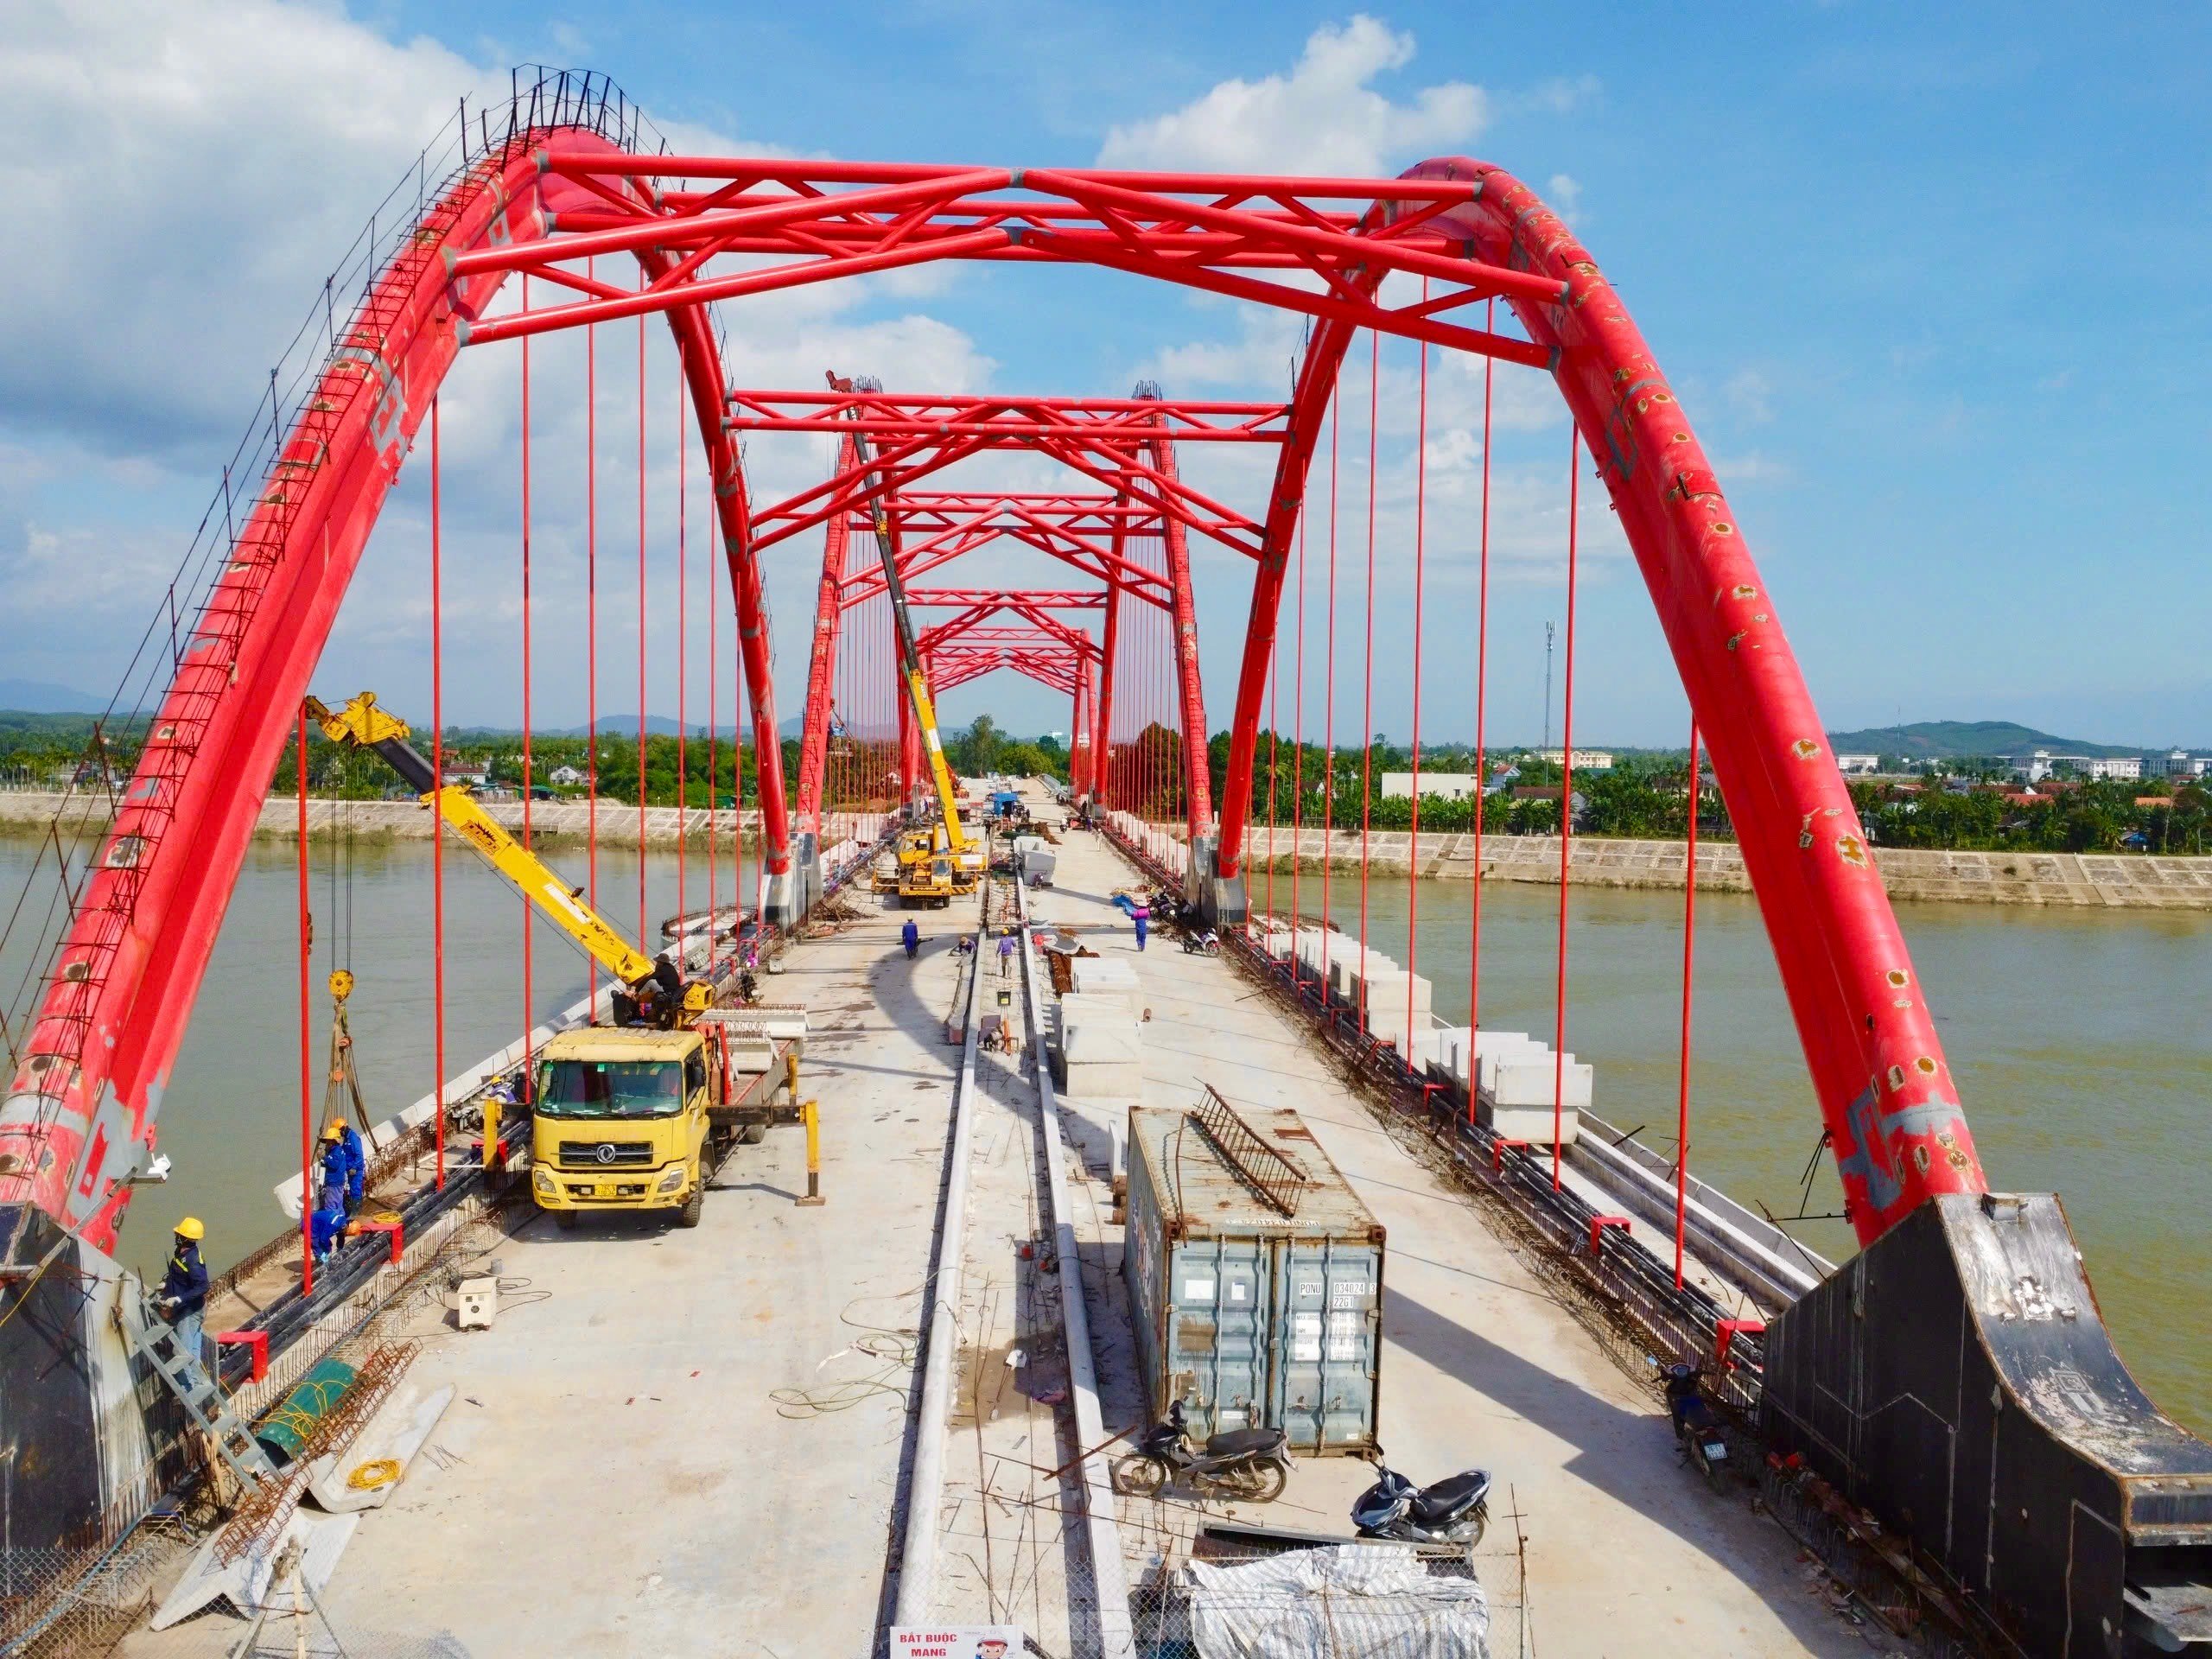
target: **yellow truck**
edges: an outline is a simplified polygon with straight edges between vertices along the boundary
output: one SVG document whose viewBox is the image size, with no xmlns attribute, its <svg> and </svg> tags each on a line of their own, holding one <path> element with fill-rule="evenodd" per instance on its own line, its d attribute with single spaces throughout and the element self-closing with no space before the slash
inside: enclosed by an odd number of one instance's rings
<svg viewBox="0 0 2212 1659">
<path fill-rule="evenodd" d="M 310 697 L 306 709 L 334 743 L 378 753 L 485 860 L 620 982 L 612 997 L 616 1023 L 558 1033 L 538 1052 L 531 1083 L 532 1194 L 565 1227 L 587 1210 L 671 1211 L 681 1226 L 697 1225 L 705 1187 L 731 1144 L 758 1141 L 778 1110 L 797 1111 L 797 1068 L 807 1024 L 803 1008 L 716 1008 L 716 986 L 705 978 L 686 978 L 675 953 L 647 957 L 587 904 L 584 895 L 507 832 L 465 790 L 438 780 L 430 762 L 411 747 L 410 728 L 365 691 L 335 710 Z M 486 1147 L 501 1144 L 496 1106 L 486 1106 Z"/>
<path fill-rule="evenodd" d="M 705 1188 L 733 1144 L 758 1142 L 778 1111 L 794 1106 L 796 1048 L 765 1033 L 747 1011 L 710 1010 L 690 1027 L 675 1030 L 594 1027 L 557 1033 L 538 1052 L 534 1080 L 531 1177 L 532 1198 L 565 1229 L 591 1211 L 671 1211 L 679 1226 L 698 1225 Z"/>
</svg>

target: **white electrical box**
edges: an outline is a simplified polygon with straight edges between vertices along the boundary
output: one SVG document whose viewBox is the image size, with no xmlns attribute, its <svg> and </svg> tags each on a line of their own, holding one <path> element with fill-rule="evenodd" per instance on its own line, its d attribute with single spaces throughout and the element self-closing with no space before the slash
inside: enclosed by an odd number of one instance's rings
<svg viewBox="0 0 2212 1659">
<path fill-rule="evenodd" d="M 490 1329 L 495 1317 L 498 1281 L 494 1276 L 464 1278 L 457 1287 L 457 1329 Z"/>
</svg>

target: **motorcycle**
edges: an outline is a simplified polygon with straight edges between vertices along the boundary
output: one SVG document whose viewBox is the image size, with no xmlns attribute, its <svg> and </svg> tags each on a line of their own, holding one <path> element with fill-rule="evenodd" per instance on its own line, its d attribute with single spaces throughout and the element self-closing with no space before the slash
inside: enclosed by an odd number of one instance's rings
<svg viewBox="0 0 2212 1659">
<path fill-rule="evenodd" d="M 1377 1480 L 1354 1503 L 1351 1516 L 1360 1537 L 1464 1548 L 1471 1555 L 1485 1532 L 1491 1476 L 1483 1470 L 1467 1470 L 1422 1488 L 1377 1461 Z"/>
<path fill-rule="evenodd" d="M 1716 1491 L 1722 1491 L 1730 1452 L 1721 1423 L 1700 1392 L 1697 1367 L 1679 1362 L 1666 1368 L 1664 1392 L 1681 1458 L 1696 1466 Z"/>
<path fill-rule="evenodd" d="M 1202 1450 L 1192 1446 L 1182 1402 L 1172 1402 L 1166 1419 L 1148 1429 L 1137 1450 L 1117 1459 L 1111 1472 L 1116 1491 L 1130 1496 L 1153 1496 L 1179 1478 L 1199 1495 L 1224 1497 L 1255 1502 L 1272 1502 L 1284 1491 L 1288 1471 L 1287 1434 L 1283 1429 L 1265 1427 L 1230 1430 L 1210 1436 Z"/>
<path fill-rule="evenodd" d="M 1211 928 L 1198 931 L 1185 931 L 1181 936 L 1181 947 L 1185 953 L 1198 954 L 1209 957 L 1219 957 L 1221 945 L 1217 932 Z"/>
</svg>

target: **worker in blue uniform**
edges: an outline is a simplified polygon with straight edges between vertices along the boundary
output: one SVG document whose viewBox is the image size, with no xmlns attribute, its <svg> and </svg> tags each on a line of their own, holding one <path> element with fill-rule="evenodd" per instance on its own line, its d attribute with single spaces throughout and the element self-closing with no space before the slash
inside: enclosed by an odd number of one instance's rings
<svg viewBox="0 0 2212 1659">
<path fill-rule="evenodd" d="M 920 939 L 919 931 L 917 923 L 910 918 L 905 921 L 901 930 L 901 938 L 907 959 L 911 961 L 916 958 Z"/>
<path fill-rule="evenodd" d="M 319 1149 L 317 1191 L 318 1201 L 311 1220 L 311 1243 L 318 1262 L 334 1252 L 344 1232 L 348 1216 L 346 1203 L 348 1166 L 344 1140 L 345 1124 L 334 1117 L 326 1126 Z"/>
<path fill-rule="evenodd" d="M 360 1136 L 342 1117 L 333 1117 L 326 1127 L 326 1137 L 336 1134 L 344 1160 L 344 1209 L 349 1217 L 358 1212 L 365 1198 L 366 1167 L 365 1154 Z"/>
<path fill-rule="evenodd" d="M 204 1225 L 197 1217 L 187 1217 L 176 1225 L 173 1252 L 157 1300 L 158 1309 L 171 1325 L 179 1351 L 204 1363 L 203 1343 L 204 1311 L 210 1280 L 200 1249 L 205 1236 Z"/>
<path fill-rule="evenodd" d="M 345 1236 L 349 1221 L 345 1210 L 343 1181 L 334 1182 L 327 1179 L 321 1184 L 319 1205 L 310 1217 L 310 1244 L 315 1262 L 320 1265 L 333 1255 Z"/>
</svg>

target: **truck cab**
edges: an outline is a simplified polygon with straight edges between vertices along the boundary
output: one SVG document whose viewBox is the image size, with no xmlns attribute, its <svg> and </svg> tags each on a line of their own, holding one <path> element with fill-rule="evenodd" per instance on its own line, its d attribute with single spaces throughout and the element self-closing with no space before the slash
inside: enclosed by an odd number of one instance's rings
<svg viewBox="0 0 2212 1659">
<path fill-rule="evenodd" d="M 721 1068 L 712 1064 L 709 1041 L 700 1030 L 594 1027 L 556 1034 L 539 1051 L 532 1102 L 532 1192 L 537 1203 L 568 1227 L 586 1210 L 673 1210 L 681 1225 L 696 1226 L 713 1160 L 709 1151 Z"/>
</svg>

